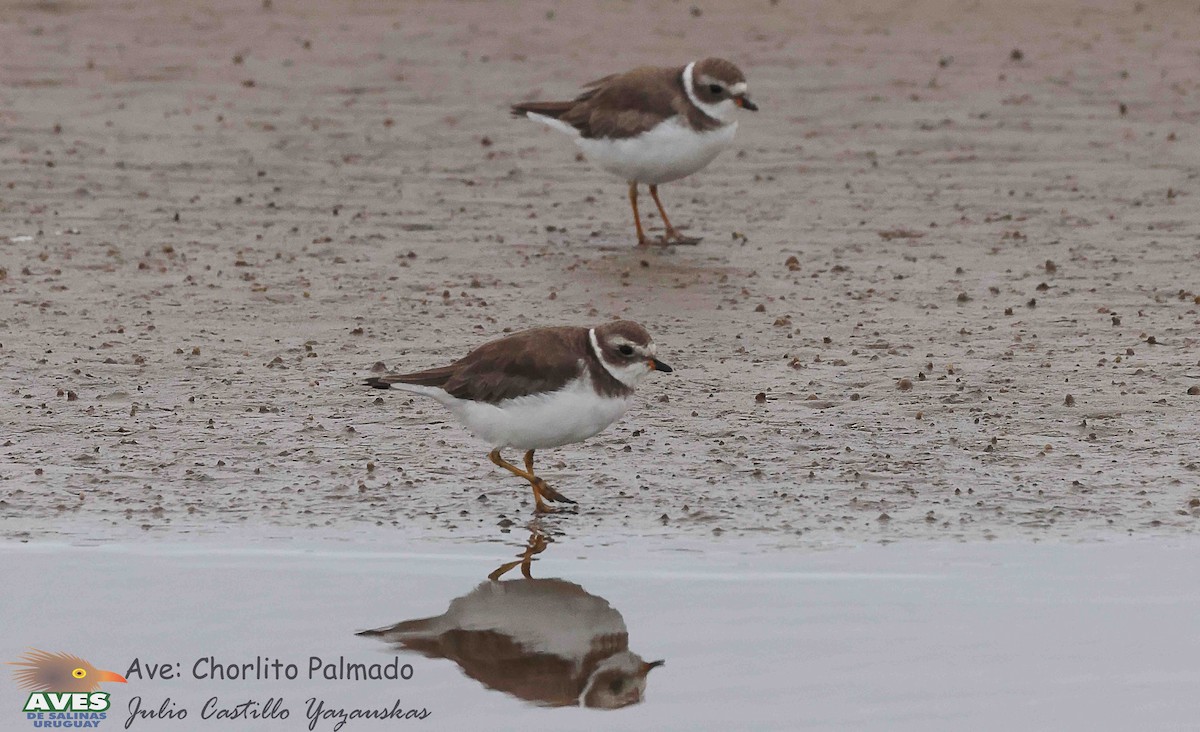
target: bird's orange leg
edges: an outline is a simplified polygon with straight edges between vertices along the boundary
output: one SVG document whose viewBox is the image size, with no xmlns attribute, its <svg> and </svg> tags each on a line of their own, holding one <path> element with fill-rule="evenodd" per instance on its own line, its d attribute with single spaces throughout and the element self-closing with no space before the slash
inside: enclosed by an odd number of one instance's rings
<svg viewBox="0 0 1200 732">
<path fill-rule="evenodd" d="M 509 463 L 501 457 L 499 448 L 495 448 L 489 455 L 490 460 L 495 464 L 530 482 L 533 492 L 535 500 L 535 513 L 551 513 L 555 511 L 544 503 L 543 497 L 539 489 L 539 483 L 545 483 L 531 473 L 522 470 L 516 466 Z"/>
<path fill-rule="evenodd" d="M 490 580 L 498 580 L 506 573 L 517 566 L 521 566 L 522 575 L 531 580 L 531 565 L 535 555 L 544 551 L 548 544 L 548 540 L 539 531 L 533 530 L 527 543 L 527 547 L 518 560 L 505 563 L 488 575 Z"/>
<path fill-rule="evenodd" d="M 527 548 L 523 554 L 520 561 L 522 575 L 528 579 L 532 579 L 531 572 L 531 564 L 534 559 L 534 555 L 539 554 L 547 548 L 548 540 L 539 532 L 532 532 Z"/>
<path fill-rule="evenodd" d="M 665 233 L 663 239 L 663 243 L 673 240 L 677 243 L 682 244 L 696 244 L 701 240 L 697 238 L 686 237 L 679 233 L 672 225 L 659 198 L 657 190 L 657 185 L 650 185 L 649 188 L 651 195 L 657 207 L 665 227 Z"/>
<path fill-rule="evenodd" d="M 513 568 L 523 563 L 519 560 L 505 563 L 488 575 L 489 580 L 497 581 L 505 574 Z"/>
<path fill-rule="evenodd" d="M 629 198 L 633 213 L 639 246 L 646 246 L 649 242 L 644 233 L 640 220 L 637 203 L 637 183 L 632 181 L 629 185 Z"/>
<path fill-rule="evenodd" d="M 532 477 L 531 482 L 535 482 L 537 491 L 546 499 L 555 502 L 576 503 L 548 485 L 544 480 L 535 475 L 533 464 L 534 462 L 534 450 L 528 450 L 525 454 L 524 459 L 527 473 Z"/>
</svg>

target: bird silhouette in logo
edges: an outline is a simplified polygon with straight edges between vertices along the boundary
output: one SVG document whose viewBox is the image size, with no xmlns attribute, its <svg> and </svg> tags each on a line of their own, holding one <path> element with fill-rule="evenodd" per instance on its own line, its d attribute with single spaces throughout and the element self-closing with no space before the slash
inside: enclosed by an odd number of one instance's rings
<svg viewBox="0 0 1200 732">
<path fill-rule="evenodd" d="M 85 693 L 97 691 L 101 683 L 109 682 L 128 683 L 123 676 L 114 672 L 98 669 L 88 662 L 74 655 L 66 653 L 51 653 L 31 648 L 20 660 L 8 664 L 20 667 L 12 672 L 19 687 L 31 692 L 42 691 L 52 692 Z"/>
<path fill-rule="evenodd" d="M 628 633 L 622 615 L 605 600 L 564 579 L 532 579 L 529 567 L 534 555 L 545 548 L 547 539 L 535 532 L 522 559 L 501 566 L 471 592 L 450 602 L 449 608 L 439 616 L 403 621 L 390 626 L 358 633 L 387 641 L 400 649 L 454 661 L 466 675 L 491 689 L 499 690 L 536 705 L 552 707 L 579 706 L 614 710 L 643 701 L 648 673 L 665 662 L 648 662 L 629 650 Z M 502 581 L 499 577 L 520 564 L 524 578 Z"/>
</svg>

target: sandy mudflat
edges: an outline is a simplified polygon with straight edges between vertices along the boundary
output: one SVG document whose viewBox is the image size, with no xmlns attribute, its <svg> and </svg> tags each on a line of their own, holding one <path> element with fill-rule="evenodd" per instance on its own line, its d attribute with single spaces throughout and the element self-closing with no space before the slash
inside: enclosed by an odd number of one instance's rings
<svg viewBox="0 0 1200 732">
<path fill-rule="evenodd" d="M 1195 75 L 1200 19 L 1195 3 L 885 3 L 275 3 L 253 2 L 11 2 L 0 5 L 0 529 L 9 538 L 219 531 L 233 523 L 284 533 L 306 525 L 343 536 L 400 527 L 437 536 L 495 537 L 498 522 L 524 522 L 532 511 L 528 489 L 486 462 L 485 451 L 433 404 L 357 387 L 374 362 L 414 369 L 439 364 L 508 329 L 629 317 L 646 324 L 677 371 L 644 385 L 641 405 L 599 439 L 542 455 L 544 476 L 581 504 L 581 515 L 547 522 L 579 537 L 748 535 L 783 546 L 933 537 L 1109 538 L 1124 535 L 1196 533 L 1200 508 L 1200 374 L 1200 83 Z M 572 95 L 582 82 L 639 63 L 679 64 L 708 54 L 732 57 L 746 70 L 761 113 L 744 117 L 735 149 L 700 174 L 662 190 L 675 222 L 706 238 L 698 247 L 648 251 L 635 248 L 622 185 L 576 160 L 570 142 L 505 112 L 512 100 Z"/>
</svg>

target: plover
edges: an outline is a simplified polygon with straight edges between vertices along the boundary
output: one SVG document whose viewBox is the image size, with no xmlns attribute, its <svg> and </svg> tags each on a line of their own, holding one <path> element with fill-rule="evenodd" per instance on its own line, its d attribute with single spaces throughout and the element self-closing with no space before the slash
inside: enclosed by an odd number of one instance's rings
<svg viewBox="0 0 1200 732">
<path fill-rule="evenodd" d="M 534 474 L 534 450 L 561 446 L 591 438 L 619 419 L 629 408 L 636 385 L 652 371 L 672 372 L 672 368 L 656 358 L 656 347 L 646 329 L 633 321 L 613 321 L 593 328 L 571 327 L 532 328 L 484 344 L 451 365 L 405 374 L 392 374 L 366 379 L 365 384 L 380 389 L 394 388 L 433 398 L 447 408 L 468 430 L 494 447 L 488 456 L 493 463 L 531 482 L 537 513 L 551 512 L 545 501 L 574 503 Z M 502 459 L 501 448 L 524 449 L 524 470 Z"/>
<path fill-rule="evenodd" d="M 629 648 L 628 630 L 621 614 L 606 599 L 589 593 L 579 585 L 562 579 L 534 579 L 529 577 L 500 581 L 495 573 L 469 593 L 451 601 L 443 615 L 399 622 L 391 626 L 359 633 L 429 657 L 454 660 L 466 675 L 487 687 L 545 707 L 580 706 L 613 710 L 643 701 L 649 672 L 665 663 L 661 660 L 648 662 Z"/>
<path fill-rule="evenodd" d="M 679 67 L 641 67 L 625 73 L 607 76 L 585 85 L 586 90 L 572 101 L 520 103 L 512 106 L 513 116 L 526 117 L 572 136 L 583 153 L 601 168 L 627 181 L 639 246 L 648 244 L 638 213 L 637 185 L 646 184 L 661 216 L 666 231 L 661 242 L 695 243 L 700 240 L 682 236 L 671 224 L 656 191 L 659 185 L 688 176 L 702 169 L 732 142 L 737 128 L 737 109 L 759 109 L 747 96 L 748 88 L 744 74 L 732 62 L 717 58 L 708 58 Z"/>
</svg>

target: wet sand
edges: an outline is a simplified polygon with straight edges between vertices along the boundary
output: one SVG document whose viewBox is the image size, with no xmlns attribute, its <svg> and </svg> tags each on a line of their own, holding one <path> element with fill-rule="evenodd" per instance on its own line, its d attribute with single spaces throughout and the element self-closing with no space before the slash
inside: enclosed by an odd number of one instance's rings
<svg viewBox="0 0 1200 732">
<path fill-rule="evenodd" d="M 526 522 L 532 510 L 528 489 L 487 462 L 486 451 L 433 404 L 357 386 L 376 361 L 412 370 L 440 364 L 509 329 L 627 317 L 647 325 L 676 373 L 648 381 L 638 407 L 600 438 L 541 456 L 545 478 L 582 504 L 580 515 L 546 520 L 552 528 L 589 542 L 749 537 L 777 546 L 824 546 L 918 538 L 1084 539 L 1195 533 L 1200 509 L 1200 314 L 1196 47 L 1200 16 L 1190 4 L 903 3 L 575 4 L 352 3 L 340 13 L 314 3 L 165 2 L 129 4 L 46 1 L 0 5 L 0 387 L 0 533 L 14 540 L 250 531 L 353 537 L 403 528 L 431 538 L 479 540 Z M 744 116 L 735 148 L 697 176 L 662 188 L 673 221 L 705 240 L 696 248 L 636 249 L 622 185 L 585 165 L 567 140 L 506 114 L 512 100 L 572 95 L 582 82 L 637 63 L 680 63 L 709 54 L 729 56 L 746 70 L 761 113 Z"/>
</svg>

